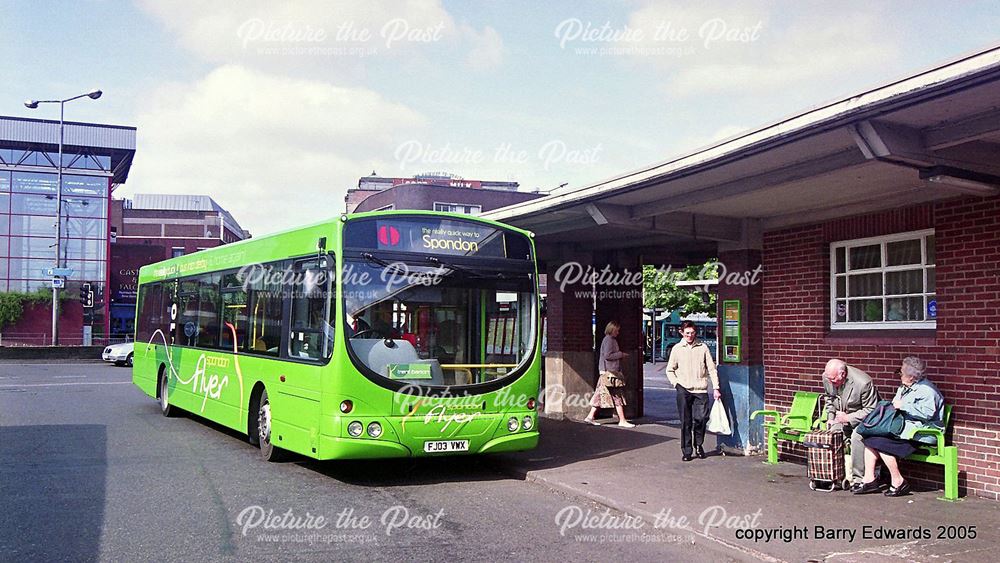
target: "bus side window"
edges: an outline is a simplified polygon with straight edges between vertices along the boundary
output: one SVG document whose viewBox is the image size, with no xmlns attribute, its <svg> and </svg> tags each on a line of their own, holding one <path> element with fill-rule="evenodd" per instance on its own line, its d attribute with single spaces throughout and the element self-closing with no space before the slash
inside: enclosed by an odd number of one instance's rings
<svg viewBox="0 0 1000 563">
<path fill-rule="evenodd" d="M 198 283 L 196 279 L 179 280 L 177 301 L 178 313 L 173 343 L 184 346 L 195 346 L 200 328 L 199 320 L 198 295 Z"/>
<path fill-rule="evenodd" d="M 323 260 L 310 260 L 296 264 L 295 286 L 291 288 L 291 315 L 289 321 L 289 355 L 294 358 L 302 358 L 318 360 L 328 358 L 332 354 L 333 334 L 333 322 L 331 294 L 333 271 L 326 268 Z"/>
<path fill-rule="evenodd" d="M 278 356 L 281 342 L 283 301 L 282 270 L 289 266 L 286 261 L 272 263 L 265 265 L 271 275 L 262 276 L 263 279 L 255 280 L 249 300 L 249 335 L 246 348 L 250 353 Z"/>
<path fill-rule="evenodd" d="M 199 276 L 199 307 L 198 311 L 199 329 L 197 340 L 197 347 L 213 349 L 218 347 L 220 335 L 220 294 L 219 289 L 220 275 L 216 273 Z"/>
<path fill-rule="evenodd" d="M 244 350 L 245 345 L 248 321 L 248 294 L 245 290 L 236 273 L 223 274 L 221 287 L 222 295 L 222 322 L 220 340 L 220 349 L 231 352 Z"/>
</svg>

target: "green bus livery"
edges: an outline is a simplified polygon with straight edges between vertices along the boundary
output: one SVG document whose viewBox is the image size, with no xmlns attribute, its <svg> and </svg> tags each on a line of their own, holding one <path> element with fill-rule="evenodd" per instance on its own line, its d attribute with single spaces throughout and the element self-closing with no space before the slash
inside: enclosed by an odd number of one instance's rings
<svg viewBox="0 0 1000 563">
<path fill-rule="evenodd" d="M 158 402 L 166 417 L 183 410 L 246 434 L 265 459 L 276 460 L 289 451 L 320 460 L 488 453 L 532 449 L 538 442 L 536 401 L 541 363 L 536 263 L 530 233 L 495 222 L 454 214 L 412 211 L 362 213 L 199 252 L 142 267 L 139 277 L 133 383 Z"/>
</svg>

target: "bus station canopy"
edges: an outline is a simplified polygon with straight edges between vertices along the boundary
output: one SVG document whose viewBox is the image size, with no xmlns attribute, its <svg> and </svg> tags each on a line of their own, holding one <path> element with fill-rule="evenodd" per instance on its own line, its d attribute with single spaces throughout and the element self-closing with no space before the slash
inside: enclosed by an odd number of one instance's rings
<svg viewBox="0 0 1000 563">
<path fill-rule="evenodd" d="M 673 243 L 727 245 L 738 248 L 759 247 L 762 232 L 969 194 L 988 196 L 1000 193 L 1000 51 L 1000 45 L 939 65 L 919 73 L 789 117 L 672 159 L 579 188 L 565 188 L 543 197 L 492 211 L 483 216 L 534 231 L 541 250 L 553 245 L 568 245 L 587 250 L 652 249 Z"/>
</svg>

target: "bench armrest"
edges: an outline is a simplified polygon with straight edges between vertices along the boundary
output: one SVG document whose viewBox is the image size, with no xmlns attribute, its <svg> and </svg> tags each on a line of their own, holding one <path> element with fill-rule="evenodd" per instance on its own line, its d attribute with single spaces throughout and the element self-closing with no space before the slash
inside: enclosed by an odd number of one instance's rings
<svg viewBox="0 0 1000 563">
<path fill-rule="evenodd" d="M 750 414 L 750 420 L 754 419 L 758 416 L 772 416 L 776 418 L 776 419 L 780 418 L 780 414 L 778 411 L 770 410 L 756 410 Z"/>
<path fill-rule="evenodd" d="M 916 430 L 915 430 L 911 439 L 915 439 L 918 435 L 923 434 L 934 436 L 936 439 L 936 443 L 937 455 L 944 456 L 945 440 L 944 432 L 942 430 L 935 428 L 921 428 Z M 925 446 L 930 446 L 930 444 L 922 444 Z"/>
<path fill-rule="evenodd" d="M 800 415 L 787 415 L 783 417 L 782 422 L 783 425 L 788 425 L 790 420 L 799 420 L 806 421 L 808 427 L 808 421 L 810 421 L 811 417 Z"/>
<path fill-rule="evenodd" d="M 816 419 L 813 424 L 812 427 L 819 430 L 826 430 L 827 428 L 827 422 L 821 419 Z"/>
</svg>

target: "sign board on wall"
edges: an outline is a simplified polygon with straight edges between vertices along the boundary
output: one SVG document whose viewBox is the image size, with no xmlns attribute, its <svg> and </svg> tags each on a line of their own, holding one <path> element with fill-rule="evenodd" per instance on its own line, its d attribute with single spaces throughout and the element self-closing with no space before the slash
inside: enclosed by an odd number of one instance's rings
<svg viewBox="0 0 1000 563">
<path fill-rule="evenodd" d="M 741 359 L 741 305 L 739 300 L 725 300 L 723 303 L 723 331 L 722 338 L 723 352 L 722 357 L 724 362 L 739 362 Z"/>
</svg>

